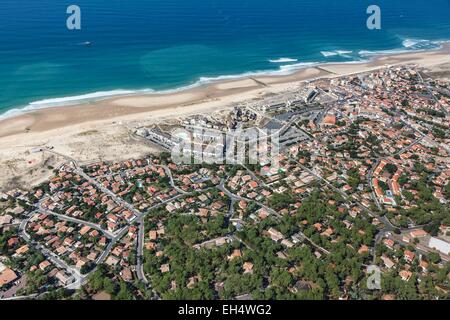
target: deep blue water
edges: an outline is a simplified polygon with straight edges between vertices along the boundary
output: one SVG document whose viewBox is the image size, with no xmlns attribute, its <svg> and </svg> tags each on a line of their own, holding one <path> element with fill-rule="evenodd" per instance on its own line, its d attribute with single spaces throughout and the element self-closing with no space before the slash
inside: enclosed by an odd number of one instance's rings
<svg viewBox="0 0 450 320">
<path fill-rule="evenodd" d="M 232 0 L 0 0 L 0 113 L 18 107 L 34 108 L 48 104 L 53 99 L 116 90 L 168 90 L 206 81 L 210 78 L 259 71 L 277 71 L 286 73 L 311 62 L 351 61 L 368 59 L 374 51 L 428 49 L 439 46 L 438 41 L 450 39 L 450 0 L 444 0 Z M 66 28 L 66 8 L 72 4 L 80 5 L 82 13 L 82 30 L 72 32 Z M 378 4 L 382 11 L 382 29 L 374 31 L 366 29 L 366 9 L 371 4 Z M 272 60 L 287 58 L 298 61 L 277 63 Z M 82 45 L 89 40 L 91 46 Z M 37 101 L 41 103 L 28 105 Z"/>
</svg>

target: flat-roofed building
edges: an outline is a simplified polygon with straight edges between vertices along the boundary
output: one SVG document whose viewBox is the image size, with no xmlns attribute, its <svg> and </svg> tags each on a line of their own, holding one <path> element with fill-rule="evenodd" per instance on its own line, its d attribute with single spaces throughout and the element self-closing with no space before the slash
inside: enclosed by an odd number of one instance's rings
<svg viewBox="0 0 450 320">
<path fill-rule="evenodd" d="M 429 238 L 428 247 L 435 249 L 442 253 L 446 255 L 449 255 L 450 253 L 450 243 L 434 237 Z"/>
</svg>

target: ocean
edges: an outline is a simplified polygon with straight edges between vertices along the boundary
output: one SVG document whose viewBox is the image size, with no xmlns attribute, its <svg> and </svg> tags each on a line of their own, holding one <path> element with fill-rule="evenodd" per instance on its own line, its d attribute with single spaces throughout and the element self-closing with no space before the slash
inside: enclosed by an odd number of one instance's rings
<svg viewBox="0 0 450 320">
<path fill-rule="evenodd" d="M 11 116 L 31 109 L 69 104 L 121 94 L 175 90 L 206 83 L 219 79 L 230 78 L 256 73 L 287 74 L 311 64 L 322 62 L 352 62 L 370 59 L 377 53 L 436 49 L 444 40 L 450 40 L 450 0 L 335 0 L 71 0 L 1 0 L 0 5 L 0 117 Z M 381 30 L 370 30 L 366 27 L 367 7 L 376 3 L 381 9 Z M 81 30 L 68 30 L 66 26 L 67 7 L 74 4 L 81 8 Z"/>
</svg>

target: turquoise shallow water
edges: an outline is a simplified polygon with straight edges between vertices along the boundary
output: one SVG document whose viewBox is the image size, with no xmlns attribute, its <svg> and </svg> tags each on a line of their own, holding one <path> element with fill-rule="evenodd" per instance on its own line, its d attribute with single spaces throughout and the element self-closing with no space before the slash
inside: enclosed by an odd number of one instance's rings
<svg viewBox="0 0 450 320">
<path fill-rule="evenodd" d="M 348 62 L 369 59 L 377 52 L 428 49 L 437 48 L 441 41 L 450 39 L 450 2 L 446 0 L 376 0 L 382 12 L 382 30 L 373 31 L 366 29 L 367 7 L 376 2 L 363 0 L 227 0 L 75 0 L 71 1 L 49 0 L 1 0 L 0 8 L 0 114 L 12 115 L 23 109 L 28 110 L 48 106 L 72 103 L 79 100 L 97 98 L 113 94 L 167 90 L 204 83 L 219 78 L 258 72 L 288 73 L 309 63 L 322 62 Z M 66 7 L 72 4 L 80 5 L 82 15 L 82 30 L 70 32 L 66 27 Z M 87 41 L 91 42 L 90 46 L 83 45 Z"/>
</svg>

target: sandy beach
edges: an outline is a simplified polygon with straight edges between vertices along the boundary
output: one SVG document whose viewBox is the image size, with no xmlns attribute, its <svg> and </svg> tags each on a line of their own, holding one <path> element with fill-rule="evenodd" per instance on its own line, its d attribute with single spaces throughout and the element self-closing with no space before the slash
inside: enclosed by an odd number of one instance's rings
<svg viewBox="0 0 450 320">
<path fill-rule="evenodd" d="M 123 158 L 138 157 L 157 150 L 151 146 L 129 136 L 129 129 L 140 124 L 197 113 L 205 113 L 231 107 L 237 103 L 259 98 L 265 95 L 282 92 L 295 87 L 301 82 L 323 77 L 334 77 L 373 70 L 383 67 L 401 64 L 415 64 L 439 71 L 450 66 L 450 46 L 446 45 L 441 50 L 380 56 L 366 63 L 327 64 L 309 67 L 286 76 L 258 76 L 213 83 L 183 91 L 166 94 L 151 94 L 116 97 L 80 105 L 48 108 L 34 111 L 0 121 L 0 190 L 16 185 L 28 187 L 39 182 L 49 174 L 50 170 L 65 161 L 51 154 L 32 154 L 31 149 L 37 146 L 52 146 L 59 152 L 83 161 L 116 160 Z"/>
</svg>

